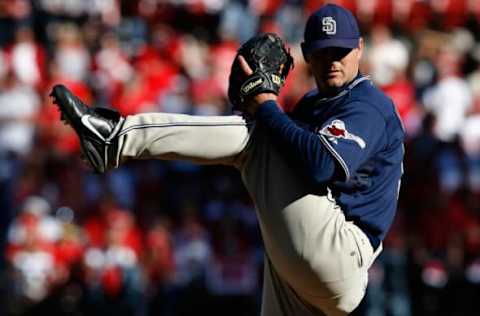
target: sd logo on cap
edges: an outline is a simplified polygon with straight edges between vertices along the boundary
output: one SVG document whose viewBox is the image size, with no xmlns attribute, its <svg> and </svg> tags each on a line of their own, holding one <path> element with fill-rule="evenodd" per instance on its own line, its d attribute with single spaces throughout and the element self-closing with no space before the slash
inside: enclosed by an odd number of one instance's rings
<svg viewBox="0 0 480 316">
<path fill-rule="evenodd" d="M 359 45 L 360 33 L 357 21 L 351 12 L 339 6 L 332 4 L 327 4 L 312 14 L 309 18 L 306 25 L 304 36 L 304 41 L 301 45 L 304 56 L 311 54 L 313 51 L 328 47 L 356 48 Z"/>
</svg>

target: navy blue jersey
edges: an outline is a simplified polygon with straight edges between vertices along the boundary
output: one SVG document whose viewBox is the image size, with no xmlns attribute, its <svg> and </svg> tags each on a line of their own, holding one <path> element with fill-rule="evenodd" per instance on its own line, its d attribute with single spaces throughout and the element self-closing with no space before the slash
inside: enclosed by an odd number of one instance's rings
<svg viewBox="0 0 480 316">
<path fill-rule="evenodd" d="M 324 98 L 315 90 L 305 95 L 289 118 L 278 109 L 275 104 L 264 104 L 257 113 L 257 117 L 261 124 L 265 124 L 275 141 L 279 143 L 287 155 L 295 156 L 299 165 L 312 175 L 318 184 L 325 184 L 330 188 L 347 219 L 355 222 L 367 235 L 375 248 L 384 238 L 393 220 L 396 211 L 402 168 L 404 131 L 392 101 L 383 94 L 368 78 L 360 75 L 334 97 Z"/>
</svg>

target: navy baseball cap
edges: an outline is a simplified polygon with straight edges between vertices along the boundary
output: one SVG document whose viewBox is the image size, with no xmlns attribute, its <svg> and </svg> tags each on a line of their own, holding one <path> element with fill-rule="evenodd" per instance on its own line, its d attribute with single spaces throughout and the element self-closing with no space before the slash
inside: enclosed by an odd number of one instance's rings
<svg viewBox="0 0 480 316">
<path fill-rule="evenodd" d="M 357 48 L 359 44 L 360 33 L 357 21 L 351 12 L 344 8 L 334 4 L 328 4 L 315 11 L 308 19 L 306 25 L 304 36 L 304 41 L 301 45 L 304 56 L 309 54 L 316 50 L 328 47 Z"/>
</svg>

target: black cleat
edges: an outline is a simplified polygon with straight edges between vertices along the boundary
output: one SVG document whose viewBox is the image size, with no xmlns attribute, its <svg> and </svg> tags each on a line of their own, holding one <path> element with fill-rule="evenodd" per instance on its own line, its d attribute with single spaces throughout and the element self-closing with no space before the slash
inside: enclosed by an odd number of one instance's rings
<svg viewBox="0 0 480 316">
<path fill-rule="evenodd" d="M 50 95 L 54 99 L 53 101 L 58 107 L 61 113 L 61 120 L 72 127 L 79 137 L 82 151 L 89 165 L 98 173 L 103 173 L 115 166 L 115 161 L 117 153 L 117 145 L 116 136 L 121 128 L 124 119 L 118 111 L 109 108 L 95 107 L 90 107 L 86 105 L 63 85 L 55 85 Z"/>
</svg>

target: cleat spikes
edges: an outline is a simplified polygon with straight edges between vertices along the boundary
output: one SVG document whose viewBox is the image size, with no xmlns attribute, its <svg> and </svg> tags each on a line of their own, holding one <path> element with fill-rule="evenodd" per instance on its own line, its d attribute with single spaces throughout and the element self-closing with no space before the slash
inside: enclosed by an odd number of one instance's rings
<svg viewBox="0 0 480 316">
<path fill-rule="evenodd" d="M 60 85 L 55 85 L 51 94 L 53 104 L 55 104 L 60 112 L 60 118 L 63 123 L 73 128 L 80 141 L 81 150 L 83 154 L 81 158 L 93 169 L 98 173 L 103 173 L 108 170 L 115 167 L 113 157 L 116 157 L 117 146 L 106 139 L 113 139 L 121 128 L 120 124 L 123 120 L 119 113 L 113 110 L 109 110 L 87 106 L 64 86 Z"/>
</svg>

